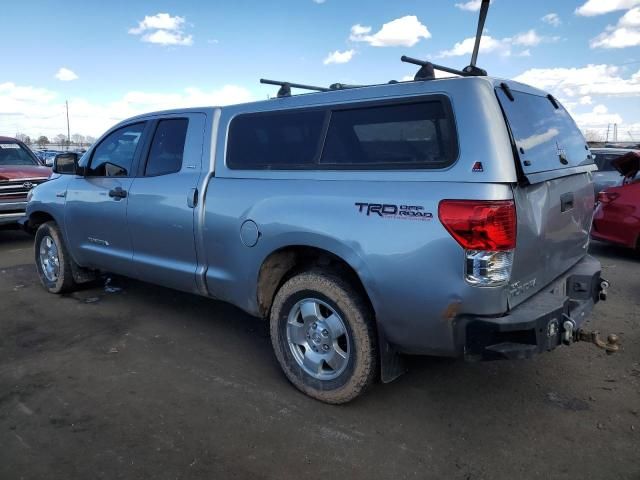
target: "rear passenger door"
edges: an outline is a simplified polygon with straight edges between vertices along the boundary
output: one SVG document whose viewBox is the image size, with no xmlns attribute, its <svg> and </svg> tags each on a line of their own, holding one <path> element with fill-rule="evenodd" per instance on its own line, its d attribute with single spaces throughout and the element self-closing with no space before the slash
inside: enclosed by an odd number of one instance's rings
<svg viewBox="0 0 640 480">
<path fill-rule="evenodd" d="M 138 176 L 134 179 L 129 192 L 127 216 L 133 247 L 134 275 L 140 279 L 186 291 L 196 291 L 195 274 L 197 263 L 194 229 L 194 214 L 199 195 L 198 184 L 202 171 L 202 156 L 206 115 L 197 113 L 190 113 L 177 116 L 160 118 L 153 122 L 151 135 L 138 171 Z"/>
</svg>

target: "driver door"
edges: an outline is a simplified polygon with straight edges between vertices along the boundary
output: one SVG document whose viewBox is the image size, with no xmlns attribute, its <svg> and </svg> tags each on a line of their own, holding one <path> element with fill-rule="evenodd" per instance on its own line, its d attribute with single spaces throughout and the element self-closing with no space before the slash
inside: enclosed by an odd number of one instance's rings
<svg viewBox="0 0 640 480">
<path fill-rule="evenodd" d="M 129 191 L 135 175 L 147 128 L 147 122 L 142 121 L 123 126 L 107 135 L 93 150 L 85 168 L 84 175 L 72 178 L 66 191 L 65 221 L 66 235 L 69 240 L 68 245 L 76 262 L 83 266 L 106 270 L 124 275 L 131 274 L 133 251 L 126 218 Z"/>
</svg>

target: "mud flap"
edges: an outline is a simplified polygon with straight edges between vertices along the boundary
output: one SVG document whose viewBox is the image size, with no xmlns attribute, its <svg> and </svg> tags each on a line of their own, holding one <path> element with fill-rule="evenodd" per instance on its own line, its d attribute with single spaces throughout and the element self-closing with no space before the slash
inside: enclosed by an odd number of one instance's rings
<svg viewBox="0 0 640 480">
<path fill-rule="evenodd" d="M 387 340 L 381 328 L 378 328 L 378 340 L 380 364 L 380 378 L 383 383 L 390 383 L 399 377 L 407 371 L 404 359 Z"/>
</svg>

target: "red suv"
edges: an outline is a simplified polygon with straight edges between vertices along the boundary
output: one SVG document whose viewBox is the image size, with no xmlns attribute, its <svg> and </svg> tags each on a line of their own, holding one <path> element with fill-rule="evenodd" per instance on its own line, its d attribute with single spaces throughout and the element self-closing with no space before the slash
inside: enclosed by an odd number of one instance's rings
<svg viewBox="0 0 640 480">
<path fill-rule="evenodd" d="M 0 225 L 15 224 L 24 214 L 27 202 L 27 195 L 33 187 L 47 180 L 51 174 L 51 169 L 42 165 L 26 145 L 14 138 L 0 136 Z"/>
<path fill-rule="evenodd" d="M 612 161 L 611 164 L 624 176 L 621 185 L 608 188 L 598 194 L 598 204 L 596 208 L 591 235 L 594 239 L 613 243 L 640 250 L 640 178 L 637 178 L 640 167 L 640 155 L 636 152 L 631 152 Z"/>
</svg>

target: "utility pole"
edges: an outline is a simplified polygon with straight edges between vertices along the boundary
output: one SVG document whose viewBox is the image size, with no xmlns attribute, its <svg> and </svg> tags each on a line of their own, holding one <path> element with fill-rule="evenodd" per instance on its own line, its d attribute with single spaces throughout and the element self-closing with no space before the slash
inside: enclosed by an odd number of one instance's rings
<svg viewBox="0 0 640 480">
<path fill-rule="evenodd" d="M 605 143 L 608 143 L 609 133 L 611 123 L 607 125 L 607 129 Z"/>
<path fill-rule="evenodd" d="M 68 132 L 67 143 L 67 150 L 69 149 L 70 143 L 70 134 L 69 115 L 68 102 L 67 100 L 65 101 L 66 107 L 67 127 Z"/>
</svg>

